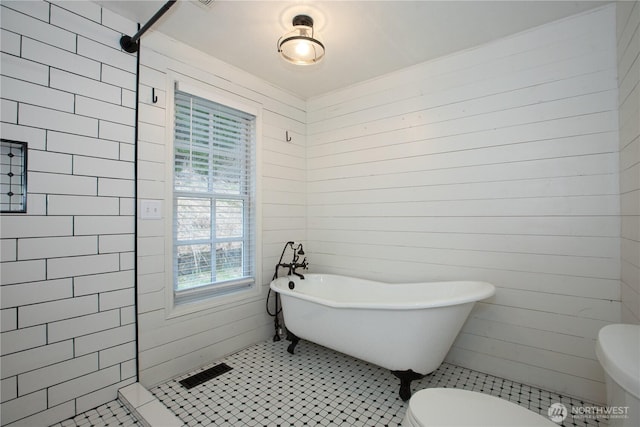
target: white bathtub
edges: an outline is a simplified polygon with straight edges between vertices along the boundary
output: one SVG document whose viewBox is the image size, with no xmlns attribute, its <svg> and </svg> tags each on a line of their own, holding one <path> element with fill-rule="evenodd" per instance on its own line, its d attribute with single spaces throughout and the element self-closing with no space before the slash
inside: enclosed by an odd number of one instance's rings
<svg viewBox="0 0 640 427">
<path fill-rule="evenodd" d="M 487 282 L 468 281 L 392 284 L 334 275 L 304 274 L 305 280 L 295 276 L 281 277 L 271 282 L 271 289 L 280 294 L 286 328 L 296 336 L 290 349 L 291 354 L 299 337 L 388 369 L 401 379 L 401 397 L 406 401 L 410 396 L 410 381 L 430 373 L 440 366 L 468 316 L 475 302 L 493 296 L 495 287 Z"/>
</svg>

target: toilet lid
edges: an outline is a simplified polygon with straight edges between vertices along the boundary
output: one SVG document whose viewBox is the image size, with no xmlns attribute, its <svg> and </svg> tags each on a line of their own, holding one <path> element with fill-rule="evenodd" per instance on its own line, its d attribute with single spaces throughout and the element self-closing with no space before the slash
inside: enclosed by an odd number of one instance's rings
<svg viewBox="0 0 640 427">
<path fill-rule="evenodd" d="M 640 398 L 640 325 L 622 324 L 612 324 L 604 327 L 599 331 L 596 352 L 597 357 L 603 368 L 613 380 L 629 393 L 633 395 L 637 398 Z"/>
<path fill-rule="evenodd" d="M 546 418 L 523 407 L 491 395 L 466 390 L 447 388 L 433 388 L 422 390 L 414 394 L 409 403 L 409 410 L 415 419 L 423 426 L 531 426 L 550 427 L 559 425 Z"/>
</svg>

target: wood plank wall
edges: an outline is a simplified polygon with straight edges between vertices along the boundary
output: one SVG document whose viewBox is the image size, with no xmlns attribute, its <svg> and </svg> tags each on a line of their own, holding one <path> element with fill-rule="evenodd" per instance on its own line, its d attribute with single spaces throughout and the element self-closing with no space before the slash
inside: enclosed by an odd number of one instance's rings
<svg viewBox="0 0 640 427">
<path fill-rule="evenodd" d="M 620 225 L 615 6 L 607 6 L 472 49 L 403 70 L 309 100 L 307 116 L 307 209 L 309 257 L 313 270 L 395 282 L 470 279 L 490 281 L 499 288 L 494 298 L 478 304 L 447 358 L 450 362 L 529 384 L 604 403 L 603 373 L 593 351 L 599 327 L 620 320 Z"/>
<path fill-rule="evenodd" d="M 626 323 L 640 323 L 640 84 L 640 6 L 638 2 L 621 1 L 617 3 L 618 65 L 619 99 L 620 153 L 621 232 L 621 283 L 622 321 Z"/>
<path fill-rule="evenodd" d="M 305 209 L 305 102 L 245 72 L 158 33 L 146 35 L 141 52 L 138 195 L 139 199 L 155 199 L 163 202 L 163 220 L 138 220 L 138 310 L 140 381 L 148 387 L 214 361 L 221 357 L 273 336 L 272 322 L 265 312 L 267 289 L 284 242 L 291 240 L 304 241 L 306 232 Z M 168 160 L 166 126 L 166 86 L 171 73 L 193 79 L 226 98 L 262 106 L 261 162 L 262 234 L 262 293 L 244 300 L 172 318 L 165 309 L 166 297 L 172 286 L 165 250 L 167 241 L 172 239 L 171 233 L 166 233 L 166 211 L 171 208 L 171 196 L 167 197 L 165 180 L 170 176 L 172 165 Z M 158 95 L 158 103 L 151 103 L 151 88 Z M 292 138 L 291 142 L 284 141 L 287 130 Z"/>
</svg>

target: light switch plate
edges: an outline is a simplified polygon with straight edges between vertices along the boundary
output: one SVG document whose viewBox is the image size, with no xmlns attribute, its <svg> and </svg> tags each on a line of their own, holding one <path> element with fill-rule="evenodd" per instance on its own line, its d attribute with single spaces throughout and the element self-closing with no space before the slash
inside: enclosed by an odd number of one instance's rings
<svg viewBox="0 0 640 427">
<path fill-rule="evenodd" d="M 141 200 L 141 204 L 140 219 L 162 219 L 161 211 L 162 212 L 162 200 Z"/>
</svg>

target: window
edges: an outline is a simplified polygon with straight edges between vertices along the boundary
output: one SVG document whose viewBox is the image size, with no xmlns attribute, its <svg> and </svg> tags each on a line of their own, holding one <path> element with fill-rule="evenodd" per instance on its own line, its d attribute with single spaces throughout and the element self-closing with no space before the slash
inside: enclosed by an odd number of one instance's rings
<svg viewBox="0 0 640 427">
<path fill-rule="evenodd" d="M 256 116 L 180 90 L 175 90 L 175 111 L 173 155 L 173 270 L 174 304 L 192 301 L 215 295 L 225 295 L 254 286 L 256 279 L 256 214 L 255 210 L 256 176 Z"/>
</svg>

